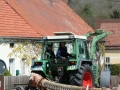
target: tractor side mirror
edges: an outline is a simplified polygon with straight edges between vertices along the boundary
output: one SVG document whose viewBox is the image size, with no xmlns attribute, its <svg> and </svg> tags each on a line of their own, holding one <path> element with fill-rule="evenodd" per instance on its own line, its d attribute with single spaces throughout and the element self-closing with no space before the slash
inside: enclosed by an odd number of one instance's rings
<svg viewBox="0 0 120 90">
<path fill-rule="evenodd" d="M 4 74 L 6 70 L 6 65 L 4 61 L 0 59 L 0 75 Z"/>
</svg>

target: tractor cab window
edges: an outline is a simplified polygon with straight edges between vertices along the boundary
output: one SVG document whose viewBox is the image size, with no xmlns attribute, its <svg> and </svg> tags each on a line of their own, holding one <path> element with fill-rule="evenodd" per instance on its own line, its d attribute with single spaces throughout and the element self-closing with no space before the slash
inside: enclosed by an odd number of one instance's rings
<svg viewBox="0 0 120 90">
<path fill-rule="evenodd" d="M 72 43 L 61 42 L 59 46 L 59 48 L 57 52 L 57 56 L 56 54 L 57 58 L 60 58 L 62 59 L 65 58 L 63 59 L 68 58 L 72 58 L 73 57 L 71 53 L 73 53 L 73 48 Z"/>
<path fill-rule="evenodd" d="M 83 43 L 80 43 L 79 46 L 79 54 L 84 54 L 84 50 Z"/>
<path fill-rule="evenodd" d="M 55 43 L 44 43 L 43 47 L 45 48 L 43 49 L 43 59 L 48 59 L 49 56 L 48 55 L 51 55 L 48 53 L 48 51 L 51 52 L 52 56 L 50 58 L 56 58 L 57 52 L 60 45 L 60 42 L 55 42 Z M 73 54 L 74 51 L 74 43 L 73 42 L 66 42 L 65 46 L 66 46 L 67 50 L 68 53 Z M 55 54 L 53 55 L 53 53 Z M 51 51 L 50 51 L 51 50 Z M 48 55 L 47 55 L 48 54 Z M 55 56 L 54 56 L 55 55 Z"/>
<path fill-rule="evenodd" d="M 66 45 L 65 45 L 67 48 L 67 52 L 71 54 L 72 52 L 73 54 L 73 43 L 66 43 Z"/>
<path fill-rule="evenodd" d="M 84 59 L 88 59 L 88 58 L 87 45 L 85 41 L 81 40 L 79 40 L 79 58 Z"/>
</svg>

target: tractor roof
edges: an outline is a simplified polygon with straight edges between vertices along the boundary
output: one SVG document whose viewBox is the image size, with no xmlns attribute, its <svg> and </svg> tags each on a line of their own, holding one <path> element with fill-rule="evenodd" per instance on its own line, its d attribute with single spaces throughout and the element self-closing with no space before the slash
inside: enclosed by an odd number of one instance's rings
<svg viewBox="0 0 120 90">
<path fill-rule="evenodd" d="M 76 39 L 74 38 L 79 39 L 87 39 L 87 37 L 85 36 L 73 35 L 62 35 L 60 36 L 44 36 L 43 39 L 46 40 L 59 40 L 64 39 L 62 40 L 67 39 Z"/>
</svg>

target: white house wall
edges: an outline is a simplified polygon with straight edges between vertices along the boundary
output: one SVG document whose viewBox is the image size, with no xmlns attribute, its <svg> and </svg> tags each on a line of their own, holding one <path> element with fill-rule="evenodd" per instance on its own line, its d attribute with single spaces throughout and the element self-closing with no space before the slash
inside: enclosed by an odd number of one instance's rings
<svg viewBox="0 0 120 90">
<path fill-rule="evenodd" d="M 105 56 L 108 57 L 110 57 L 110 63 L 113 64 L 120 63 L 120 50 L 106 50 Z"/>
<path fill-rule="evenodd" d="M 21 59 L 17 57 L 14 56 L 10 57 L 8 57 L 9 53 L 13 50 L 9 47 L 9 44 L 6 45 L 0 44 L 0 59 L 4 60 L 4 61 L 6 64 L 8 71 L 9 69 L 9 59 L 11 59 L 9 58 L 14 59 L 13 65 L 14 67 L 13 66 L 13 71 L 12 76 L 16 76 L 16 70 L 19 70 L 20 71 L 20 75 L 22 75 L 21 70 Z M 30 67 L 25 66 L 25 74 L 23 75 L 29 75 L 30 73 Z"/>
</svg>

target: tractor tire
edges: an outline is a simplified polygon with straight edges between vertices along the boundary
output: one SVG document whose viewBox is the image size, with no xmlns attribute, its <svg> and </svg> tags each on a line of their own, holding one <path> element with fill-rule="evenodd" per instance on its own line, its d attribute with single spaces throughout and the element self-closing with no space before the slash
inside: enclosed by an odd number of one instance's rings
<svg viewBox="0 0 120 90">
<path fill-rule="evenodd" d="M 100 85 L 101 89 L 103 87 L 109 88 L 112 88 L 112 84 L 111 79 L 110 71 L 101 71 L 100 78 Z"/>
<path fill-rule="evenodd" d="M 23 90 L 25 89 L 21 86 L 17 86 L 16 89 L 17 90 Z"/>
<path fill-rule="evenodd" d="M 94 80 L 95 82 L 94 77 L 94 76 L 90 66 L 87 64 L 83 64 L 85 65 L 81 65 L 80 69 L 75 71 L 72 71 L 69 76 L 69 83 L 70 85 L 74 85 L 86 87 L 88 85 L 90 87 L 94 87 L 95 83 Z"/>
<path fill-rule="evenodd" d="M 35 87 L 31 87 L 27 86 L 27 88 L 26 86 L 24 90 L 40 90 L 42 89 L 38 89 Z"/>
</svg>

